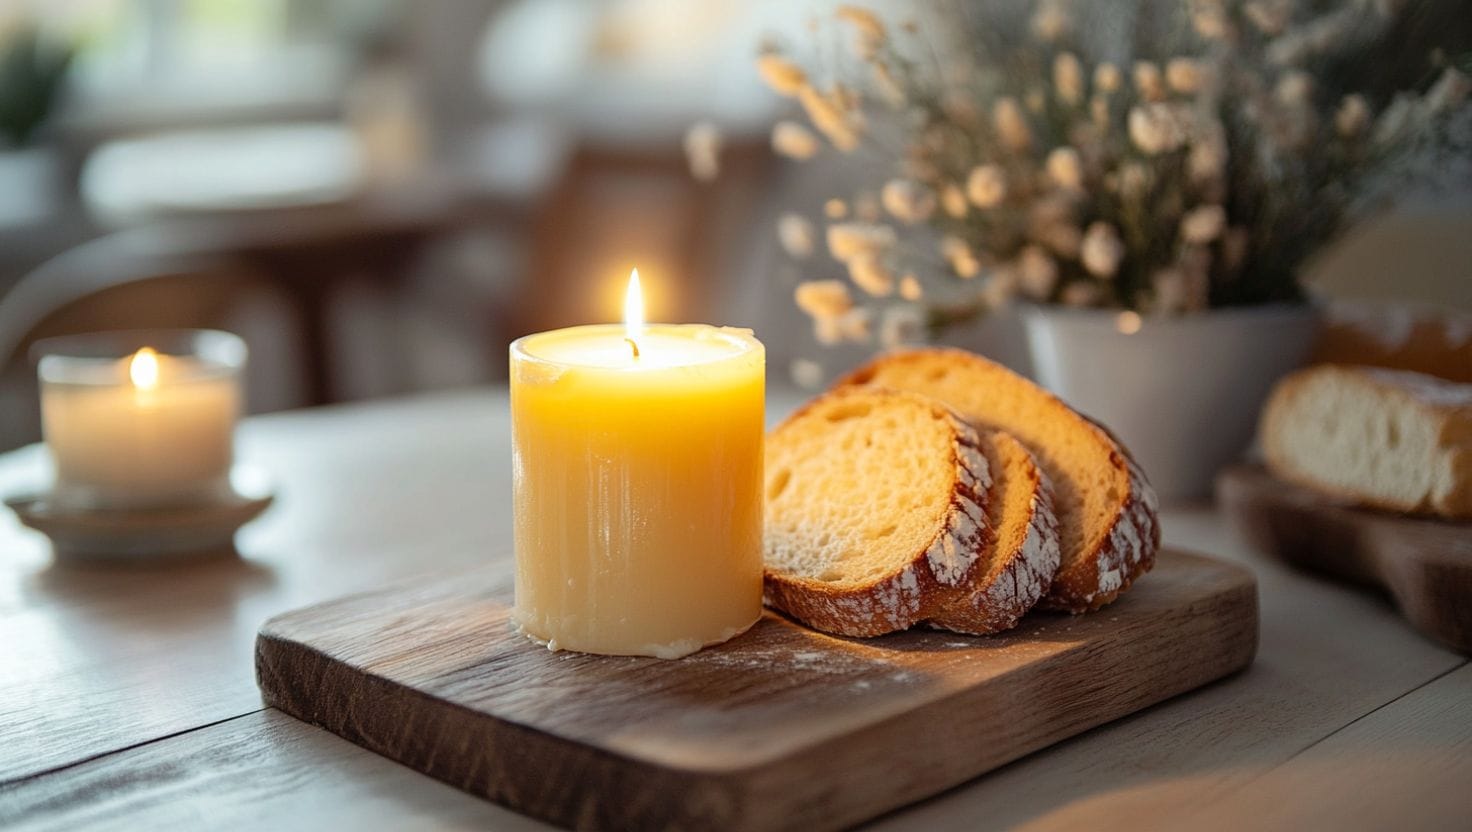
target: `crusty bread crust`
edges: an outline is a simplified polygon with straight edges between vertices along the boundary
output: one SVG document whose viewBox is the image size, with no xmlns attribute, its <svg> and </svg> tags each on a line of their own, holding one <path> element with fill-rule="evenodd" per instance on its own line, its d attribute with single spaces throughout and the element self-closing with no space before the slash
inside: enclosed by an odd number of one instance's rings
<svg viewBox="0 0 1472 832">
<path fill-rule="evenodd" d="M 1264 458 L 1270 471 L 1281 480 L 1351 503 L 1387 511 L 1459 520 L 1472 519 L 1472 385 L 1457 383 L 1410 371 L 1340 365 L 1319 365 L 1296 372 L 1278 382 L 1261 415 L 1259 433 Z M 1287 444 L 1290 425 L 1295 418 L 1294 401 L 1315 380 L 1335 375 L 1373 390 L 1373 394 L 1392 398 L 1415 407 L 1438 426 L 1437 450 L 1447 455 L 1453 478 L 1451 487 L 1443 493 L 1427 494 L 1415 502 L 1399 500 L 1371 491 L 1369 482 L 1361 488 L 1322 479 L 1294 464 Z"/>
<path fill-rule="evenodd" d="M 983 387 L 985 378 L 1004 374 L 1015 383 L 1029 387 L 1031 395 L 1040 397 L 1059 418 L 1069 420 L 1077 429 L 1093 434 L 1096 440 L 1110 449 L 1108 462 L 1114 469 L 1126 472 L 1126 485 L 1115 497 L 1106 533 L 1094 537 L 1080 536 L 1087 550 L 1064 554 L 1065 567 L 1059 571 L 1039 607 L 1078 613 L 1095 610 L 1113 601 L 1139 577 L 1152 568 L 1160 542 L 1157 499 L 1144 474 L 1117 439 L 1106 430 L 1032 382 L 984 358 L 962 350 L 947 348 L 897 350 L 879 357 L 835 382 L 834 389 L 873 386 L 871 380 L 885 365 L 908 365 L 931 360 L 943 361 L 959 372 L 973 371 Z M 958 408 L 962 416 L 985 428 L 994 426 L 986 413 L 974 413 Z M 923 382 L 907 389 L 923 391 Z M 1036 455 L 1040 448 L 1030 448 Z"/>
<path fill-rule="evenodd" d="M 1060 561 L 1059 525 L 1054 511 L 1051 485 L 1031 455 L 1018 440 L 1003 431 L 992 431 L 982 440 L 1008 446 L 1027 462 L 1022 470 L 1010 473 L 993 467 L 994 490 L 1000 485 L 1003 477 L 1009 478 L 1008 486 L 1027 490 L 1031 495 L 1023 510 L 1027 513 L 1025 535 L 1011 551 L 995 551 L 989 562 L 1002 564 L 996 571 L 981 575 L 965 590 L 941 605 L 926 623 L 931 626 L 965 634 L 980 635 L 998 632 L 1014 627 L 1025 613 L 1037 603 L 1054 580 Z M 994 509 L 1000 500 L 994 492 L 990 502 Z"/>
<path fill-rule="evenodd" d="M 980 554 L 993 537 L 985 513 L 992 476 L 975 429 L 938 402 L 914 394 L 873 390 L 848 390 L 824 394 L 795 412 L 772 432 L 781 432 L 816 407 L 849 397 L 898 398 L 922 404 L 943 416 L 952 431 L 952 449 L 955 474 L 949 498 L 949 509 L 941 527 L 927 547 L 912 553 L 879 580 L 856 586 L 842 586 L 775 569 L 765 569 L 764 602 L 817 630 L 840 635 L 867 637 L 908 629 L 930 616 L 940 603 L 968 585 L 982 566 Z"/>
<path fill-rule="evenodd" d="M 1079 613 L 1095 610 L 1114 601 L 1139 577 L 1153 568 L 1155 556 L 1161 544 L 1161 532 L 1158 517 L 1158 498 L 1134 458 L 1109 430 L 1095 420 L 1083 417 L 1115 443 L 1119 458 L 1111 457 L 1111 464 L 1124 466 L 1128 470 L 1130 497 L 1120 503 L 1109 534 L 1090 557 L 1081 558 L 1066 569 L 1060 569 L 1047 595 L 1039 603 L 1039 608 Z"/>
</svg>

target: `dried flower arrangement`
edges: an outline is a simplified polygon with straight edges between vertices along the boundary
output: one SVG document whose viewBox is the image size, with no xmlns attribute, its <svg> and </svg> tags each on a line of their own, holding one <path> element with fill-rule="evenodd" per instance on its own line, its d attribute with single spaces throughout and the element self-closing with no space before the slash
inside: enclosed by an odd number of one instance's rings
<svg viewBox="0 0 1472 832">
<path fill-rule="evenodd" d="M 1468 68 L 1462 54 L 1472 40 L 1460 4 L 1395 0 L 1202 0 L 1070 7 L 1064 0 L 1041 0 L 1012 15 L 1016 33 L 996 7 L 959 4 L 924 27 L 913 21 L 892 27 L 870 10 L 842 5 L 832 23 L 853 40 L 849 54 L 824 73 L 826 81 L 774 48 L 760 54 L 756 68 L 771 89 L 798 102 L 809 124 L 784 119 L 772 128 L 771 145 L 782 156 L 805 161 L 829 150 L 876 155 L 880 181 L 822 205 L 820 221 L 794 212 L 779 218 L 776 231 L 784 251 L 812 270 L 821 243 L 848 279 L 807 279 L 795 287 L 795 303 L 812 318 L 819 342 L 905 342 L 1007 303 L 1018 296 L 1037 302 L 1177 315 L 1219 306 L 1298 301 L 1304 297 L 1298 278 L 1305 260 L 1416 177 L 1435 176 L 1472 147 Z M 1130 62 L 1089 59 L 1086 14 L 1129 18 Z"/>
</svg>

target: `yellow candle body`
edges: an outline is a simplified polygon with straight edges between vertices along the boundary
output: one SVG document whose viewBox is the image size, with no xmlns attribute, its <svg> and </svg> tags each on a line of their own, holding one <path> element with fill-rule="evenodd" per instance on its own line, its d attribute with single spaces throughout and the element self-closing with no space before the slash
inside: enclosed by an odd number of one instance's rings
<svg viewBox="0 0 1472 832">
<path fill-rule="evenodd" d="M 638 337 L 640 355 L 635 359 L 622 326 L 577 327 L 529 336 L 512 345 L 511 376 L 516 573 L 514 621 L 525 633 L 553 648 L 605 654 L 677 657 L 730 638 L 751 626 L 761 615 L 764 348 L 748 331 L 693 325 L 657 325 Z"/>
<path fill-rule="evenodd" d="M 227 489 L 233 454 L 233 431 L 240 407 L 238 379 L 233 373 L 186 358 L 158 356 L 159 372 L 157 386 L 140 390 L 128 378 L 126 359 L 94 378 L 77 381 L 42 381 L 41 398 L 44 436 L 56 466 L 56 499 L 63 503 L 101 507 L 152 506 L 206 499 Z"/>
</svg>

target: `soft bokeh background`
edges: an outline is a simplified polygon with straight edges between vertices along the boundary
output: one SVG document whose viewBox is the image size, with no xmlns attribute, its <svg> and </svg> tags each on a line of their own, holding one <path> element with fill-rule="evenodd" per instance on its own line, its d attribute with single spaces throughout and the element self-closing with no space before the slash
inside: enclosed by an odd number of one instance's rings
<svg viewBox="0 0 1472 832">
<path fill-rule="evenodd" d="M 0 0 L 0 310 L 0 450 L 39 438 L 29 342 L 48 334 L 161 325 L 217 326 L 241 333 L 251 345 L 250 408 L 260 411 L 491 382 L 505 376 L 505 345 L 516 335 L 555 326 L 617 319 L 624 281 L 634 265 L 644 277 L 651 319 L 753 326 L 768 345 L 773 383 L 783 383 L 791 358 L 819 353 L 790 299 L 796 276 L 777 254 L 772 226 L 784 207 L 815 208 L 830 188 L 833 167 L 784 165 L 768 148 L 768 126 L 790 105 L 763 88 L 751 64 L 762 39 L 776 39 L 792 53 L 815 47 L 806 22 L 835 4 L 783 0 L 426 0 Z M 1444 192 L 1411 196 L 1400 210 L 1347 238 L 1312 265 L 1310 280 L 1322 295 L 1472 307 L 1472 195 Z M 706 118 L 725 135 L 721 177 L 705 185 L 690 178 L 681 144 L 687 126 Z"/>
</svg>

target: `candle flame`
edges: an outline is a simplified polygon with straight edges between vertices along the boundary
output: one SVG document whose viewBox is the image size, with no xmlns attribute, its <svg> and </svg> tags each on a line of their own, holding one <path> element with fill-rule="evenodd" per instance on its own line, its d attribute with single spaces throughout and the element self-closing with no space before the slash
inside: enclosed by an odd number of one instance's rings
<svg viewBox="0 0 1472 832">
<path fill-rule="evenodd" d="M 157 386 L 159 373 L 157 354 L 153 348 L 144 347 L 137 351 L 130 362 L 129 367 L 129 373 L 131 381 L 136 388 L 145 390 L 152 389 Z"/>
<path fill-rule="evenodd" d="M 632 270 L 625 298 L 624 317 L 627 338 L 632 341 L 643 334 L 645 326 L 644 315 L 644 306 L 638 271 L 636 267 Z"/>
</svg>

